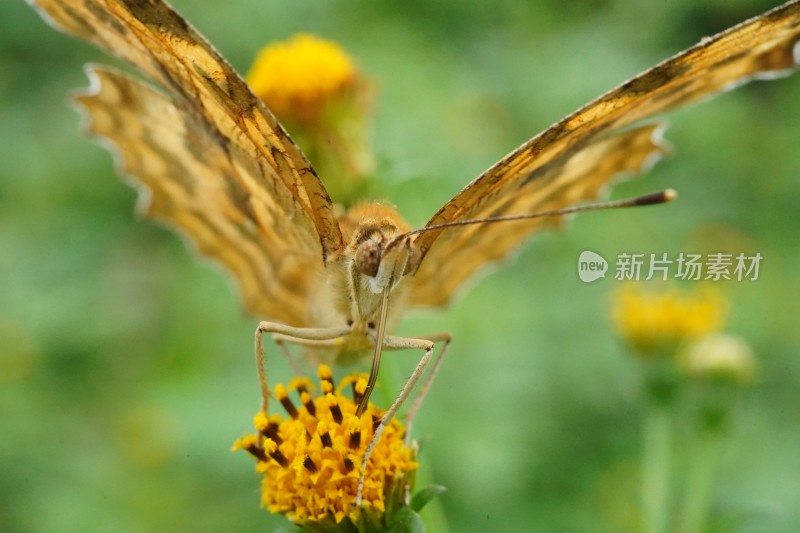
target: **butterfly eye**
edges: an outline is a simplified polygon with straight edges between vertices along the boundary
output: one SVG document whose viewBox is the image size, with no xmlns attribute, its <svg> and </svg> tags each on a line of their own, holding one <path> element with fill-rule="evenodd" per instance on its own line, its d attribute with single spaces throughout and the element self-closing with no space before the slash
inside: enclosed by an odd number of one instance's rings
<svg viewBox="0 0 800 533">
<path fill-rule="evenodd" d="M 379 269 L 381 258 L 381 246 L 379 242 L 369 239 L 360 244 L 356 250 L 355 257 L 355 263 L 357 270 L 361 273 L 370 277 L 375 277 Z"/>
</svg>

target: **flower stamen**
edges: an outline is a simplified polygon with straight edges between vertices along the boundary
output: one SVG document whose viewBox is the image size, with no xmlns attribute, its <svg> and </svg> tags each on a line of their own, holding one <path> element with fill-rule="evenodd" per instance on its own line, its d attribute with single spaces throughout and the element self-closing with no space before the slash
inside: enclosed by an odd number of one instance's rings
<svg viewBox="0 0 800 533">
<path fill-rule="evenodd" d="M 289 397 L 286 388 L 280 384 L 276 386 L 275 392 L 276 396 L 287 412 L 293 419 L 297 419 L 299 415 L 298 411 Z"/>
<path fill-rule="evenodd" d="M 311 416 L 316 416 L 316 408 L 313 402 L 311 395 L 307 392 L 301 392 L 301 401 L 306 408 L 308 412 Z"/>
<path fill-rule="evenodd" d="M 271 439 L 266 439 L 265 443 L 265 447 L 270 457 L 274 460 L 281 466 L 286 467 L 289 463 L 288 459 L 285 457 L 278 447 L 277 443 Z"/>
<path fill-rule="evenodd" d="M 254 425 L 264 437 L 274 440 L 279 446 L 283 441 L 278 432 L 279 425 L 277 421 L 273 419 L 268 419 L 264 412 L 259 412 L 254 419 Z"/>
<path fill-rule="evenodd" d="M 352 383 L 352 390 L 354 398 L 354 403 L 360 404 L 367 387 L 367 379 L 359 378 L 358 380 Z"/>
<path fill-rule="evenodd" d="M 349 443 L 349 447 L 354 450 L 359 449 L 361 442 L 361 431 L 356 431 L 350 434 Z"/>
<path fill-rule="evenodd" d="M 326 365 L 320 365 L 318 371 L 318 375 L 322 382 L 321 385 L 324 391 L 324 383 L 329 383 L 331 392 L 334 388 L 334 382 L 331 368 Z"/>
<path fill-rule="evenodd" d="M 334 420 L 337 424 L 341 424 L 344 418 L 341 410 L 338 404 L 338 401 L 333 393 L 330 393 L 326 395 L 329 405 L 331 414 Z"/>
<path fill-rule="evenodd" d="M 303 462 L 303 466 L 311 473 L 316 473 L 319 471 L 318 470 L 313 460 L 308 456 L 306 456 Z"/>
</svg>

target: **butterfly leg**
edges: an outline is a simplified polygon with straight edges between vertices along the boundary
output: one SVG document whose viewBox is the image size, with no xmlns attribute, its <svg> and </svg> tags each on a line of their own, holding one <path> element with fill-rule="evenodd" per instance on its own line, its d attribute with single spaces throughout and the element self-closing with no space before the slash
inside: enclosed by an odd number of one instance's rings
<svg viewBox="0 0 800 533">
<path fill-rule="evenodd" d="M 435 359 L 427 377 L 420 387 L 416 395 L 404 415 L 406 422 L 407 433 L 406 436 L 406 444 L 410 443 L 412 428 L 414 420 L 420 409 L 422 404 L 434 381 L 438 373 L 452 340 L 452 334 L 446 332 L 423 337 L 422 339 L 434 342 L 443 342 L 442 346 L 438 355 Z"/>
<path fill-rule="evenodd" d="M 335 344 L 338 339 L 346 336 L 351 332 L 350 328 L 297 328 L 278 323 L 263 321 L 258 324 L 255 334 L 255 354 L 258 377 L 261 391 L 261 411 L 267 412 L 270 393 L 268 383 L 266 367 L 266 354 L 263 344 L 263 337 L 265 333 L 270 334 L 279 342 L 290 342 L 302 344 L 306 341 L 317 342 L 330 342 Z"/>
<path fill-rule="evenodd" d="M 275 334 L 272 335 L 273 341 L 277 347 L 281 352 L 294 373 L 296 377 L 311 375 L 308 368 L 303 368 L 302 362 L 291 352 L 287 346 L 288 343 L 292 343 L 292 338 L 285 339 Z"/>
<path fill-rule="evenodd" d="M 450 341 L 451 336 L 444 333 L 441 337 L 437 335 L 430 338 L 410 338 L 390 336 L 385 336 L 383 340 L 383 348 L 388 350 L 421 349 L 424 353 L 421 359 L 404 385 L 400 393 L 381 419 L 365 452 L 361 464 L 361 475 L 359 479 L 356 501 L 357 507 L 361 503 L 366 469 L 368 460 L 375 448 L 386 426 L 396 414 L 413 390 L 416 384 L 424 372 L 431 358 L 435 345 L 433 340 L 445 340 L 445 349 Z M 444 354 L 444 349 L 439 356 L 433 370 L 434 378 Z M 433 380 L 429 377 L 424 383 L 425 390 L 421 392 L 423 398 Z M 421 403 L 415 400 L 417 411 Z"/>
</svg>

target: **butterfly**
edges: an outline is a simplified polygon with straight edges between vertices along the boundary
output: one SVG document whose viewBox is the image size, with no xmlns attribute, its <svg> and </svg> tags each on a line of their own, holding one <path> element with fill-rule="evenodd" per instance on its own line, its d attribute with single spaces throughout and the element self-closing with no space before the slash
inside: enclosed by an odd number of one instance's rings
<svg viewBox="0 0 800 533">
<path fill-rule="evenodd" d="M 615 176 L 643 171 L 667 151 L 660 137 L 662 125 L 644 120 L 755 79 L 785 75 L 800 61 L 800 1 L 794 0 L 701 42 L 609 91 L 521 145 L 463 188 L 431 217 L 424 227 L 413 231 L 394 208 L 382 203 L 361 204 L 340 215 L 321 180 L 299 148 L 231 66 L 190 24 L 161 0 L 31 0 L 51 24 L 126 60 L 154 82 L 155 87 L 108 67 L 88 66 L 93 88 L 78 100 L 90 116 L 90 132 L 112 142 L 119 153 L 122 170 L 140 190 L 140 207 L 145 215 L 170 226 L 189 240 L 201 254 L 222 264 L 237 284 L 244 307 L 251 314 L 263 319 L 255 335 L 264 410 L 269 397 L 262 338 L 268 332 L 280 344 L 290 341 L 330 355 L 334 360 L 373 354 L 373 364 L 363 410 L 376 377 L 382 349 L 420 349 L 425 354 L 384 419 L 390 419 L 409 396 L 431 360 L 436 341 L 443 345 L 406 416 L 412 420 L 451 342 L 448 333 L 415 339 L 389 336 L 407 308 L 443 307 L 476 272 L 514 252 L 533 234 L 551 224 L 557 216 L 532 218 L 526 222 L 488 223 L 538 213 L 568 213 L 564 209 L 598 197 Z"/>
</svg>

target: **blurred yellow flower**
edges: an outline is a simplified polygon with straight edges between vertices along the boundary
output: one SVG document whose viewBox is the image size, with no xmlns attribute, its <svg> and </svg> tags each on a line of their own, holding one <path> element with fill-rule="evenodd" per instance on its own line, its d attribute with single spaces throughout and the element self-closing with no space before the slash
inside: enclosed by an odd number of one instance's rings
<svg viewBox="0 0 800 533">
<path fill-rule="evenodd" d="M 682 342 L 700 337 L 719 329 L 725 324 L 726 304 L 718 292 L 708 289 L 691 293 L 682 294 L 673 289 L 663 292 L 646 292 L 630 284 L 616 295 L 613 312 L 613 318 L 620 333 L 634 348 L 640 354 L 646 356 L 670 354 Z"/>
<path fill-rule="evenodd" d="M 260 97 L 279 119 L 306 122 L 315 120 L 326 105 L 357 85 L 359 74 L 352 60 L 338 44 L 309 34 L 297 34 L 287 41 L 274 43 L 263 48 L 257 56 L 246 77 L 248 83 L 256 95 Z"/>
<path fill-rule="evenodd" d="M 689 344 L 680 354 L 679 361 L 685 374 L 695 379 L 742 385 L 752 382 L 757 373 L 757 363 L 754 355 L 749 345 L 740 337 L 724 334 L 711 334 Z"/>
<path fill-rule="evenodd" d="M 365 476 L 362 505 L 356 508 L 355 503 L 363 455 L 372 438 L 374 425 L 384 412 L 372 404 L 359 419 L 355 415 L 358 400 L 366 387 L 366 376 L 360 375 L 346 379 L 335 389 L 330 369 L 323 364 L 319 369 L 321 394 L 312 397 L 309 380 L 293 380 L 289 387 L 298 393 L 301 405 L 296 407 L 289 397 L 289 391 L 282 385 L 275 386 L 275 395 L 289 415 L 286 419 L 278 415 L 267 416 L 263 411 L 255 416 L 256 434 L 243 436 L 234 443 L 234 450 L 245 449 L 257 460 L 256 471 L 262 475 L 262 503 L 270 512 L 283 514 L 302 527 L 315 531 L 363 531 L 382 530 L 391 518 L 384 515 L 401 507 L 412 488 L 416 463 L 416 444 L 408 445 L 404 442 L 405 427 L 394 418 L 386 428 L 370 458 Z M 341 394 L 341 389 L 351 384 L 356 401 Z"/>
<path fill-rule="evenodd" d="M 327 190 L 335 202 L 348 206 L 358 201 L 369 184 L 366 180 L 374 170 L 375 160 L 371 142 L 372 127 L 371 114 L 373 90 L 371 85 L 358 69 L 352 59 L 337 43 L 306 34 L 297 34 L 287 41 L 270 44 L 261 50 L 246 77 L 249 85 L 277 117 L 302 149 L 320 176 L 324 178 Z"/>
</svg>

